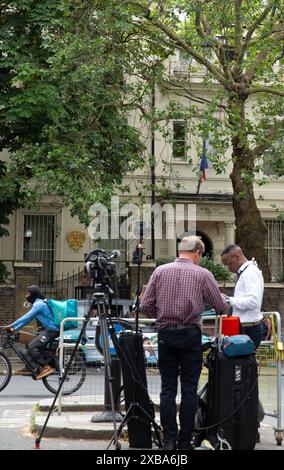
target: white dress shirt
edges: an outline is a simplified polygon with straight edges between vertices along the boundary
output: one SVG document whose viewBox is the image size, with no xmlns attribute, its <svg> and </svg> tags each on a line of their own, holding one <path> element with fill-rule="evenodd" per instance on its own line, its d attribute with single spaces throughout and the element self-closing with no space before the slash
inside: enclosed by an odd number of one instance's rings
<svg viewBox="0 0 284 470">
<path fill-rule="evenodd" d="M 262 319 L 261 308 L 264 289 L 264 282 L 262 274 L 255 261 L 247 261 L 238 270 L 239 279 L 237 280 L 233 297 L 229 297 L 230 303 L 233 308 L 232 316 L 239 316 L 241 323 L 256 322 Z"/>
</svg>

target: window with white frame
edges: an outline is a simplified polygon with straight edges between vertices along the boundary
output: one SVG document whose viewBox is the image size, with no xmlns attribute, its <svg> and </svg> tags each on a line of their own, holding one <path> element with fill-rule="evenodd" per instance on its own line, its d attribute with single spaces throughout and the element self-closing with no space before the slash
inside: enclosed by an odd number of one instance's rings
<svg viewBox="0 0 284 470">
<path fill-rule="evenodd" d="M 264 175 L 269 176 L 275 175 L 275 170 L 273 166 L 273 156 L 270 151 L 266 151 L 263 155 L 263 171 Z"/>
<path fill-rule="evenodd" d="M 187 129 L 186 122 L 183 120 L 176 120 L 174 121 L 173 122 L 173 144 L 172 142 L 173 150 L 173 158 L 176 159 L 183 159 L 186 157 L 187 135 Z"/>
<path fill-rule="evenodd" d="M 52 285 L 54 272 L 55 248 L 55 242 L 56 236 L 55 232 L 56 228 L 56 215 L 52 214 L 24 214 L 24 225 L 23 248 L 23 259 L 29 261 L 39 261 L 43 263 L 41 282 Z"/>
<path fill-rule="evenodd" d="M 174 74 L 187 74 L 189 73 L 191 64 L 193 60 L 191 56 L 187 55 L 185 51 L 177 50 L 176 50 L 174 55 L 171 57 L 170 62 L 170 72 Z"/>
<path fill-rule="evenodd" d="M 275 280 L 279 280 L 283 278 L 284 270 L 284 221 L 277 219 L 272 219 L 270 220 L 265 220 L 266 225 L 267 229 L 266 242 L 266 246 L 265 246 L 267 253 L 269 266 L 271 271 L 271 275 Z"/>
<path fill-rule="evenodd" d="M 266 150 L 263 155 L 263 171 L 264 175 L 269 176 L 284 176 L 284 167 L 282 155 L 284 150 L 283 141 L 277 141 Z"/>
</svg>

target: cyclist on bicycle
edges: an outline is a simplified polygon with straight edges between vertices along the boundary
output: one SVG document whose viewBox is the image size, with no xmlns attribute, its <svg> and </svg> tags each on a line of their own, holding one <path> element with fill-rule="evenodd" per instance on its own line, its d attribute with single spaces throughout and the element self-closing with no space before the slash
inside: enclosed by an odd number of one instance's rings
<svg viewBox="0 0 284 470">
<path fill-rule="evenodd" d="M 8 331 L 17 331 L 29 324 L 32 320 L 36 320 L 39 326 L 36 338 L 34 339 L 26 346 L 27 350 L 25 354 L 27 360 L 33 369 L 39 369 L 36 379 L 37 380 L 49 375 L 55 371 L 54 368 L 49 365 L 50 359 L 45 353 L 45 350 L 48 343 L 59 335 L 59 331 L 54 321 L 52 311 L 44 300 L 44 296 L 38 286 L 32 285 L 27 288 L 27 292 L 25 296 L 28 302 L 32 304 L 32 308 L 25 314 L 11 324 L 2 328 Z M 16 374 L 21 375 L 31 375 L 31 372 L 26 368 L 16 371 Z"/>
</svg>

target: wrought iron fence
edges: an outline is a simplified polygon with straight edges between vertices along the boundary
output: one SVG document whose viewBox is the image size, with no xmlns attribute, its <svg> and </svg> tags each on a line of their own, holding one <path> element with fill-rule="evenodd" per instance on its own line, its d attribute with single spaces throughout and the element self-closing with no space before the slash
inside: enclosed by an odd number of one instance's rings
<svg viewBox="0 0 284 470">
<path fill-rule="evenodd" d="M 64 261 L 53 261 L 53 279 L 50 283 L 44 276 L 44 270 L 40 282 L 40 287 L 47 298 L 65 299 L 74 298 L 81 300 L 90 298 L 93 290 L 91 277 L 82 270 L 82 262 Z M 130 289 L 128 271 L 128 266 L 127 271 L 119 276 L 117 280 L 117 288 L 118 298 L 130 299 Z M 116 263 L 119 268 L 120 260 Z M 116 270 L 120 273 L 119 269 Z"/>
<path fill-rule="evenodd" d="M 39 284 L 46 298 L 52 298 L 64 300 L 70 298 L 75 298 L 79 300 L 89 299 L 93 291 L 92 284 L 92 280 L 89 275 L 83 271 L 83 261 L 46 261 L 38 260 L 43 266 L 40 279 Z M 116 263 L 117 278 L 116 287 L 119 299 L 130 299 L 130 284 L 129 267 L 127 262 L 118 260 Z M 13 265 L 16 260 L 1 260 L 9 274 L 8 281 L 13 281 Z M 52 275 L 46 275 L 47 272 Z"/>
</svg>

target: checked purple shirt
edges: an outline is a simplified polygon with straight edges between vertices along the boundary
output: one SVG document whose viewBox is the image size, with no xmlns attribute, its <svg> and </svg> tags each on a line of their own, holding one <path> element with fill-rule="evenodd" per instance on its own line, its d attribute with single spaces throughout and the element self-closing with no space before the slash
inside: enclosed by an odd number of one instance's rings
<svg viewBox="0 0 284 470">
<path fill-rule="evenodd" d="M 216 281 L 211 273 L 207 270 L 195 264 L 190 260 L 183 258 L 177 258 L 174 262 L 163 265 L 155 269 L 150 279 L 144 294 L 141 304 L 141 310 L 149 317 L 157 318 L 156 326 L 158 331 L 168 326 L 177 325 L 185 325 L 195 323 L 200 325 L 200 317 L 203 310 L 204 312 L 204 302 L 208 303 L 218 312 L 223 311 L 227 306 L 221 295 Z"/>
</svg>

